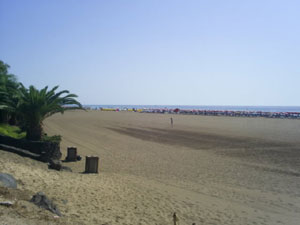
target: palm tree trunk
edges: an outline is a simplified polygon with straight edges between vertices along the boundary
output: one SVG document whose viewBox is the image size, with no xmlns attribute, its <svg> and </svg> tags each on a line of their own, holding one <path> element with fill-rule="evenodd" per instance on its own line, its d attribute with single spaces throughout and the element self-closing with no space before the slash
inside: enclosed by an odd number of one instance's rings
<svg viewBox="0 0 300 225">
<path fill-rule="evenodd" d="M 16 115 L 15 113 L 11 113 L 10 118 L 8 122 L 10 125 L 16 125 L 17 124 L 17 120 Z"/>
<path fill-rule="evenodd" d="M 0 110 L 0 123 L 4 123 L 7 124 L 9 119 L 8 114 L 9 113 L 5 110 Z"/>
<path fill-rule="evenodd" d="M 33 126 L 28 128 L 27 131 L 26 135 L 26 139 L 34 141 L 38 141 L 41 140 L 42 134 L 42 126 L 40 125 L 36 125 L 38 126 Z"/>
</svg>

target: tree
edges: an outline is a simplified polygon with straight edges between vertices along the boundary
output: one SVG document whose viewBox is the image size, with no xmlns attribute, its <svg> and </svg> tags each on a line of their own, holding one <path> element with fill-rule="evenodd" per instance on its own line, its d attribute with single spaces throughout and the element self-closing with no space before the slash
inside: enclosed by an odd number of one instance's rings
<svg viewBox="0 0 300 225">
<path fill-rule="evenodd" d="M 48 86 L 40 90 L 36 89 L 34 86 L 30 86 L 29 89 L 25 88 L 22 83 L 20 84 L 19 93 L 19 102 L 17 106 L 16 111 L 21 118 L 24 123 L 25 129 L 27 133 L 26 138 L 30 140 L 41 140 L 43 132 L 43 127 L 42 129 L 43 122 L 46 118 L 56 113 L 63 113 L 67 110 L 79 109 L 83 109 L 82 105 L 75 99 L 77 95 L 68 93 L 70 91 L 65 90 L 55 93 L 59 86 L 56 86 L 49 91 L 48 90 Z"/>
<path fill-rule="evenodd" d="M 14 117 L 14 113 L 12 111 L 13 107 L 17 104 L 18 100 L 18 90 L 19 84 L 15 75 L 11 74 L 8 73 L 8 69 L 11 67 L 9 65 L 0 60 L 0 123 L 7 123 L 10 118 Z"/>
</svg>

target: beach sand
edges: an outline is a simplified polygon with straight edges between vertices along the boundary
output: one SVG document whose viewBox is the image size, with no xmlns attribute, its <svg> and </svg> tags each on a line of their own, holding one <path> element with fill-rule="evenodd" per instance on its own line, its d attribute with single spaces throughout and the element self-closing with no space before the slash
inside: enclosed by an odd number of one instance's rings
<svg viewBox="0 0 300 225">
<path fill-rule="evenodd" d="M 176 211 L 180 224 L 226 224 L 230 225 L 251 224 L 300 224 L 300 121 L 285 119 L 243 118 L 158 114 L 149 114 L 126 112 L 74 111 L 48 118 L 44 123 L 45 131 L 50 135 L 59 134 L 64 137 L 60 147 L 65 158 L 67 146 L 76 146 L 83 160 L 63 164 L 72 168 L 73 172 L 59 172 L 47 169 L 47 165 L 36 161 L 1 151 L 0 162 L 0 171 L 14 175 L 19 181 L 18 203 L 13 210 L 8 208 L 0 212 L 0 224 L 172 224 L 172 214 Z M 32 194 L 42 190 L 57 204 L 64 217 L 54 218 L 51 213 L 36 207 L 26 201 Z M 86 154 L 100 156 L 99 174 L 83 174 Z M 174 128 L 170 124 L 170 116 L 174 121 Z"/>
</svg>

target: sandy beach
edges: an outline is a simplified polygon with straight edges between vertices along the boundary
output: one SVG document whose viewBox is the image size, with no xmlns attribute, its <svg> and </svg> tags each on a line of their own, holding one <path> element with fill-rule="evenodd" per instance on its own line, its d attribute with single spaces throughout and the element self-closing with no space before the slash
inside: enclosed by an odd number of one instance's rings
<svg viewBox="0 0 300 225">
<path fill-rule="evenodd" d="M 172 214 L 176 211 L 180 224 L 226 224 L 230 225 L 251 224 L 300 224 L 300 120 L 255 118 L 239 118 L 185 115 L 149 114 L 125 112 L 75 111 L 51 117 L 44 122 L 45 131 L 50 135 L 59 134 L 64 136 L 60 148 L 65 158 L 67 146 L 76 146 L 83 160 L 63 164 L 71 168 L 73 172 L 58 172 L 48 169 L 46 164 L 1 151 L 0 162 L 0 171 L 14 175 L 19 181 L 18 203 L 13 210 L 7 209 L 0 213 L 0 224 L 151 224 L 172 224 Z M 56 218 L 49 212 L 39 209 L 26 201 L 30 195 L 42 190 L 57 204 L 64 217 Z M 100 157 L 100 167 L 99 174 L 83 174 L 86 155 L 96 155 Z M 170 124 L 170 116 L 174 121 L 174 128 Z"/>
</svg>

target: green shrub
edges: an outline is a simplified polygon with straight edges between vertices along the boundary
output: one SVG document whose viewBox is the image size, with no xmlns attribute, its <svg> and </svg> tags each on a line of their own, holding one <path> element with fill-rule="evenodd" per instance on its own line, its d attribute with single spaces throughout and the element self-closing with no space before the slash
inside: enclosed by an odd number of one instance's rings
<svg viewBox="0 0 300 225">
<path fill-rule="evenodd" d="M 43 135 L 41 139 L 41 141 L 52 142 L 60 143 L 62 139 L 61 135 L 57 135 L 51 136 Z"/>
<path fill-rule="evenodd" d="M 26 137 L 26 132 L 22 131 L 19 127 L 15 126 L 11 126 L 7 124 L 0 124 L 0 134 L 14 138 L 19 139 L 21 139 Z M 41 141 L 49 142 L 53 142 L 60 143 L 62 139 L 63 138 L 59 135 L 50 136 L 44 135 L 43 135 Z"/>
<path fill-rule="evenodd" d="M 18 139 L 20 139 L 25 138 L 26 134 L 26 132 L 22 132 L 20 128 L 16 126 L 11 126 L 7 124 L 0 124 L 0 134 L 12 137 Z"/>
</svg>

